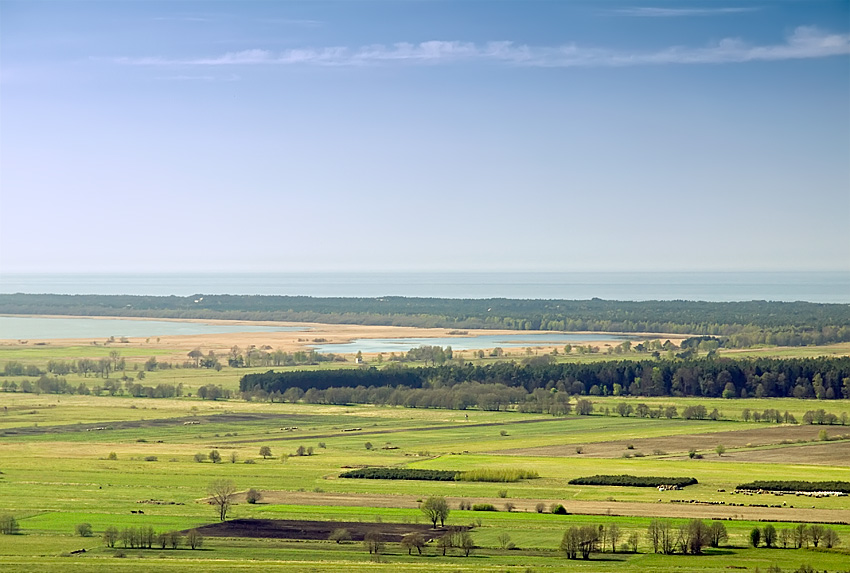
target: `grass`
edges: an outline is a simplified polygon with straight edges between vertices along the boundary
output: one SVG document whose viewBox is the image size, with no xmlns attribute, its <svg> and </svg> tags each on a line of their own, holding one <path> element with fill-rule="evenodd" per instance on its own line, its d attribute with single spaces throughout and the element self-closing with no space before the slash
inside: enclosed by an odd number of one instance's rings
<svg viewBox="0 0 850 573">
<path fill-rule="evenodd" d="M 503 511 L 507 501 L 533 506 L 536 500 L 606 502 L 637 502 L 662 511 L 673 498 L 760 503 L 776 501 L 734 497 L 727 491 L 739 482 L 760 479 L 809 480 L 847 480 L 847 467 L 796 463 L 794 445 L 764 445 L 789 452 L 787 464 L 765 464 L 715 459 L 689 460 L 680 455 L 648 455 L 632 459 L 517 455 L 512 450 L 542 446 L 577 446 L 617 440 L 665 437 L 767 427 L 740 421 L 741 410 L 786 409 L 800 420 L 804 411 L 821 408 L 837 414 L 850 410 L 850 401 L 592 397 L 597 413 L 625 401 L 656 406 L 674 404 L 680 410 L 697 403 L 722 412 L 726 421 L 691 421 L 596 415 L 559 417 L 511 412 L 428 410 L 358 405 L 341 406 L 217 401 L 7 393 L 0 395 L 0 514 L 11 513 L 20 520 L 22 535 L 0 537 L 0 568 L 4 571 L 319 571 L 560 571 L 728 571 L 729 565 L 766 569 L 772 562 L 791 572 L 803 563 L 832 571 L 847 567 L 848 553 L 746 548 L 750 528 L 764 524 L 736 519 L 728 522 L 730 545 L 701 557 L 649 555 L 642 536 L 640 554 L 595 556 L 591 562 L 568 562 L 555 551 L 565 528 L 571 525 L 617 523 L 624 532 L 644 532 L 650 517 L 555 515 L 530 511 Z M 107 527 L 153 526 L 157 531 L 198 527 L 216 520 L 215 509 L 203 502 L 208 482 L 229 478 L 242 492 L 250 487 L 275 494 L 277 503 L 237 504 L 230 516 L 425 523 L 413 500 L 433 495 L 486 499 L 500 512 L 451 511 L 449 524 L 477 524 L 472 533 L 478 547 L 473 556 L 412 557 L 391 543 L 380 562 L 372 562 L 359 544 L 251 539 L 208 539 L 203 551 L 126 550 L 126 558 L 118 559 L 97 537 Z M 344 468 L 361 465 L 390 466 L 459 471 L 537 472 L 539 478 L 509 483 L 337 479 Z M 572 486 L 569 479 L 598 474 L 679 475 L 696 477 L 699 483 L 682 492 L 659 492 L 652 488 Z M 106 356 L 111 347 L 0 347 L 0 364 L 11 359 L 43 366 L 46 360 Z M 189 390 L 211 382 L 234 389 L 240 376 L 252 369 L 218 371 L 178 369 L 149 373 L 143 384 L 183 383 Z M 788 497 L 781 500 L 826 514 L 850 510 L 850 497 L 817 499 Z M 399 507 L 335 506 L 330 494 L 369 496 Z M 299 493 L 329 494 L 323 506 L 286 502 Z M 122 356 L 141 361 L 166 349 L 121 349 Z M 224 463 L 194 462 L 195 453 L 219 449 Z M 88 521 L 96 530 L 93 538 L 75 537 L 74 525 Z M 499 550 L 499 536 L 508 533 L 519 550 Z M 280 458 L 302 446 L 314 448 L 314 455 Z M 837 525 L 845 547 L 850 543 L 850 526 Z M 270 446 L 274 457 L 266 460 L 259 455 L 260 446 Z M 87 554 L 71 557 L 62 555 L 84 547 Z M 152 499 L 175 503 L 162 505 L 138 502 Z M 591 355 L 571 359 L 594 360 L 606 357 Z M 228 462 L 233 451 L 238 463 Z"/>
</svg>

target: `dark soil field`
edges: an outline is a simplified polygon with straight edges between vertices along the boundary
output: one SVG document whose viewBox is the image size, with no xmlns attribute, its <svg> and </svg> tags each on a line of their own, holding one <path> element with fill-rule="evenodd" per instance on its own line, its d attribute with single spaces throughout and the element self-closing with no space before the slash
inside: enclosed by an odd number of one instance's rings
<svg viewBox="0 0 850 573">
<path fill-rule="evenodd" d="M 776 445 L 784 442 L 817 441 L 820 429 L 826 429 L 830 438 L 846 432 L 847 428 L 842 426 L 782 425 L 743 430 L 658 437 L 583 443 L 583 454 L 576 453 L 577 444 L 546 446 L 495 451 L 491 454 L 532 456 L 614 458 L 622 457 L 623 453 L 641 453 L 645 455 L 652 455 L 657 452 L 663 452 L 667 454 L 684 453 L 693 448 L 703 453 L 711 453 L 720 443 L 727 449 L 755 446 Z M 788 463 L 793 460 L 785 459 L 782 463 Z"/>
<path fill-rule="evenodd" d="M 215 537 L 241 537 L 308 540 L 327 540 L 332 532 L 337 529 L 346 529 L 350 533 L 352 541 L 362 541 L 367 533 L 379 533 L 385 542 L 399 542 L 407 533 L 418 532 L 427 540 L 435 539 L 443 536 L 448 530 L 444 528 L 432 529 L 426 524 L 383 523 L 318 521 L 247 519 L 237 519 L 197 528 L 204 536 Z"/>
</svg>

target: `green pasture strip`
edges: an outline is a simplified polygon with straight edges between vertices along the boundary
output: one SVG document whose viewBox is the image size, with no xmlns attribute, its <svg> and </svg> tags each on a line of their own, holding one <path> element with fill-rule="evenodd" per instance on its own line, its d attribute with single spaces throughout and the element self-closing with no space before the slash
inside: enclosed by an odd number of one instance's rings
<svg viewBox="0 0 850 573">
<path fill-rule="evenodd" d="M 52 360 L 70 361 L 85 358 L 109 358 L 111 352 L 119 352 L 121 357 L 128 358 L 143 358 L 166 355 L 175 354 L 175 349 L 131 346 L 118 343 L 112 344 L 106 346 L 102 345 L 103 340 L 96 340 L 99 344 L 67 346 L 52 342 L 37 346 L 29 345 L 0 346 L 0 367 L 7 362 L 16 361 L 28 364 L 42 365 L 46 366 L 47 361 Z M 77 377 L 73 373 L 70 377 Z M 90 375 L 89 380 L 95 378 Z"/>
<path fill-rule="evenodd" d="M 612 415 L 616 416 L 616 408 L 619 403 L 627 403 L 633 406 L 643 403 L 652 409 L 669 406 L 676 406 L 680 416 L 685 407 L 703 405 L 709 413 L 716 408 L 723 418 L 741 421 L 741 415 L 744 409 L 760 413 L 767 409 L 777 410 L 781 413 L 787 411 L 795 416 L 799 423 L 806 411 L 822 409 L 839 416 L 843 412 L 850 414 L 850 400 L 845 399 L 835 400 L 823 400 L 788 398 L 735 398 L 673 397 L 611 396 L 586 396 L 593 402 L 595 414 L 608 406 Z M 771 424 L 751 422 L 741 429 L 766 427 Z"/>
</svg>

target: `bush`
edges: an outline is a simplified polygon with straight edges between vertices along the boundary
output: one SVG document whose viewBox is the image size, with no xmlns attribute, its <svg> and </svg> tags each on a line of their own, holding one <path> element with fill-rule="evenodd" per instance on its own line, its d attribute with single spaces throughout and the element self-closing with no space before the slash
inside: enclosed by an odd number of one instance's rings
<svg viewBox="0 0 850 573">
<path fill-rule="evenodd" d="M 745 490 L 753 490 L 786 491 L 790 492 L 797 491 L 807 492 L 830 491 L 850 493 L 850 482 L 844 481 L 826 481 L 816 482 L 787 480 L 758 480 L 752 482 L 741 484 L 735 487 L 738 489 Z"/>
<path fill-rule="evenodd" d="M 635 487 L 657 487 L 661 485 L 675 485 L 679 487 L 684 487 L 697 484 L 698 482 L 695 478 L 687 477 L 669 477 L 637 476 L 622 474 L 624 475 L 598 475 L 587 477 L 583 477 L 572 479 L 567 483 L 574 485 L 626 486 Z"/>
<path fill-rule="evenodd" d="M 472 504 L 472 511 L 498 511 L 496 507 L 493 504 L 487 503 Z"/>
<path fill-rule="evenodd" d="M 246 501 L 250 504 L 256 504 L 262 498 L 262 494 L 257 490 L 253 488 L 249 488 L 246 493 Z"/>
<path fill-rule="evenodd" d="M 82 537 L 92 537 L 93 533 L 91 524 L 87 523 L 80 523 L 75 526 L 75 533 Z"/>
<path fill-rule="evenodd" d="M 9 535 L 18 533 L 19 528 L 19 524 L 15 517 L 9 514 L 0 515 L 0 534 L 4 534 Z"/>
<path fill-rule="evenodd" d="M 551 508 L 551 513 L 557 515 L 567 515 L 568 513 L 565 507 L 561 504 L 554 504 Z"/>
<path fill-rule="evenodd" d="M 483 469 L 458 472 L 456 480 L 461 481 L 494 482 L 503 482 L 508 483 L 513 482 L 517 482 L 523 479 L 535 479 L 540 477 L 537 471 L 509 468 L 507 469 Z"/>
<path fill-rule="evenodd" d="M 144 458 L 144 460 L 150 462 L 157 461 L 158 459 L 158 457 L 153 455 L 149 455 Z"/>
<path fill-rule="evenodd" d="M 342 528 L 338 528 L 333 530 L 330 534 L 328 539 L 337 543 L 340 544 L 347 541 L 351 541 L 352 537 L 348 529 Z"/>
<path fill-rule="evenodd" d="M 537 513 L 543 513 L 545 508 L 545 504 L 541 502 L 540 502 L 536 504 L 535 509 Z"/>
<path fill-rule="evenodd" d="M 110 452 L 107 457 L 107 459 L 113 461 L 118 459 L 117 454 L 116 452 Z"/>
<path fill-rule="evenodd" d="M 368 468 L 357 469 L 342 473 L 339 477 L 344 478 L 373 479 L 408 480 L 447 481 L 453 481 L 457 478 L 458 472 L 454 471 L 401 468 L 389 468 L 372 467 Z"/>
<path fill-rule="evenodd" d="M 506 498 L 508 495 L 508 491 L 503 489 L 498 491 L 498 496 L 501 498 Z"/>
</svg>

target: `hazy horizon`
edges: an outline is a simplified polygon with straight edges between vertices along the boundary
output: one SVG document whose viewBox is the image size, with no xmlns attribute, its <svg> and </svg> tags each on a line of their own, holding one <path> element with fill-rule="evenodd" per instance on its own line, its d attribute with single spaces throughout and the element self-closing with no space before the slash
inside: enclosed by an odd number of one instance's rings
<svg viewBox="0 0 850 573">
<path fill-rule="evenodd" d="M 11 273 L 433 272 L 850 271 L 850 2 L 746 2 L 354 2 L 3 2 L 0 9 L 0 278 Z"/>
</svg>

